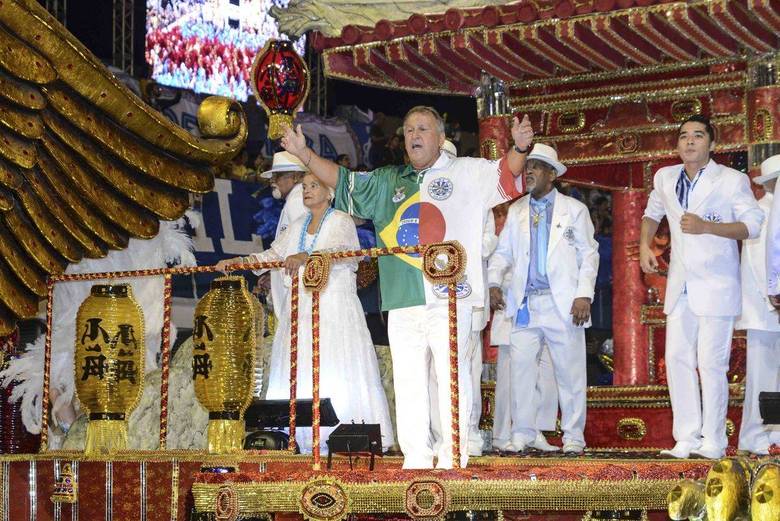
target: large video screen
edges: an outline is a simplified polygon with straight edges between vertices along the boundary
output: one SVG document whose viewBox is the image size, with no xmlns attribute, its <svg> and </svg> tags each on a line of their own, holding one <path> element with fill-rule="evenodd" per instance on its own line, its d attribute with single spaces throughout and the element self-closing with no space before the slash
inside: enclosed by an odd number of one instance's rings
<svg viewBox="0 0 780 521">
<path fill-rule="evenodd" d="M 252 94 L 250 80 L 253 58 L 269 39 L 289 39 L 280 33 L 276 21 L 270 14 L 270 8 L 274 6 L 285 8 L 290 0 L 147 0 L 146 45 L 146 60 L 152 70 L 152 78 L 161 84 L 193 90 L 197 92 L 225 96 L 244 101 Z M 303 56 L 305 36 L 293 42 L 297 51 Z"/>
</svg>

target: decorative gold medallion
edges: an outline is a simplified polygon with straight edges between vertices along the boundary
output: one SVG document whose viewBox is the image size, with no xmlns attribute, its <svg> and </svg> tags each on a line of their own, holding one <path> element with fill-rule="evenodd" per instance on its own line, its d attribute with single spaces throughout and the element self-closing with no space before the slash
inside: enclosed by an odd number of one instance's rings
<svg viewBox="0 0 780 521">
<path fill-rule="evenodd" d="M 306 262 L 303 274 L 303 283 L 306 288 L 313 291 L 322 291 L 327 285 L 331 261 L 329 255 L 320 253 L 312 253 Z"/>
<path fill-rule="evenodd" d="M 215 502 L 215 517 L 217 521 L 236 521 L 239 514 L 239 506 L 237 494 L 231 486 L 223 486 L 218 491 Z"/>
<path fill-rule="evenodd" d="M 432 480 L 423 480 L 413 482 L 407 489 L 405 499 L 405 506 L 407 514 L 414 519 L 429 518 L 442 518 L 446 515 L 449 505 L 449 497 L 444 487 L 440 482 Z"/>
<path fill-rule="evenodd" d="M 621 418 L 617 424 L 617 433 L 620 438 L 624 440 L 637 441 L 642 440 L 646 436 L 647 430 L 645 422 L 640 418 L 630 417 L 632 418 Z"/>
<path fill-rule="evenodd" d="M 423 260 L 423 274 L 430 283 L 435 284 L 448 284 L 459 281 L 465 272 L 466 254 L 464 249 L 460 243 L 456 241 L 448 241 L 429 245 L 425 250 Z"/>
<path fill-rule="evenodd" d="M 769 141 L 774 131 L 772 114 L 767 109 L 757 109 L 754 114 L 751 123 L 751 128 L 752 132 L 751 141 L 755 143 Z"/>
<path fill-rule="evenodd" d="M 618 149 L 621 154 L 627 154 L 635 152 L 638 150 L 640 143 L 640 138 L 638 134 L 634 132 L 628 132 L 618 137 L 617 141 L 617 145 Z"/>
<path fill-rule="evenodd" d="M 696 114 L 701 114 L 702 109 L 701 100 L 694 98 L 686 99 L 674 101 L 671 105 L 671 111 L 673 119 L 677 122 L 681 122 Z"/>
<path fill-rule="evenodd" d="M 564 112 L 558 115 L 557 122 L 558 130 L 563 133 L 568 133 L 579 132 L 584 128 L 586 120 L 584 111 L 572 111 L 570 112 Z"/>
<path fill-rule="evenodd" d="M 315 480 L 306 484 L 301 495 L 300 511 L 303 516 L 311 521 L 339 521 L 345 519 L 348 513 L 349 499 L 344 489 L 338 481 L 332 480 Z"/>
</svg>

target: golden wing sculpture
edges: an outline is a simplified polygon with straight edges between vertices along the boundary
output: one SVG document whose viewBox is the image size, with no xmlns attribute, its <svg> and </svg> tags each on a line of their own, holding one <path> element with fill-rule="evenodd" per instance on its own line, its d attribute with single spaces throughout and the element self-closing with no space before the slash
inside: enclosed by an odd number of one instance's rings
<svg viewBox="0 0 780 521">
<path fill-rule="evenodd" d="M 240 105 L 224 98 L 207 98 L 201 106 L 198 117 L 203 138 L 193 136 L 144 103 L 122 84 L 79 42 L 34 0 L 0 0 L 0 335 L 10 332 L 17 319 L 35 316 L 39 301 L 47 295 L 46 277 L 63 272 L 69 263 L 105 256 L 109 250 L 126 248 L 130 237 L 145 239 L 157 235 L 160 220 L 178 219 L 189 206 L 189 193 L 206 193 L 212 189 L 214 168 L 232 158 L 245 144 L 248 127 Z"/>
</svg>

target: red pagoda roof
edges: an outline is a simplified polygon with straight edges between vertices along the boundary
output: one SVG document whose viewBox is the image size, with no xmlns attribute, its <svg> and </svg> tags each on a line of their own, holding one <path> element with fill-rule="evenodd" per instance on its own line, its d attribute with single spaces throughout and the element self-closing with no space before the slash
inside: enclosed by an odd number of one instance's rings
<svg viewBox="0 0 780 521">
<path fill-rule="evenodd" d="M 535 0 L 500 6 L 488 6 L 477 9 L 451 9 L 440 15 L 415 14 L 404 20 L 381 20 L 373 27 L 343 26 L 340 37 L 328 37 L 316 32 L 312 40 L 315 47 L 323 51 L 325 73 L 328 77 L 396 90 L 468 95 L 473 94 L 483 70 L 513 86 L 519 86 L 535 80 L 608 73 L 622 75 L 635 68 L 637 72 L 660 71 L 706 63 L 726 62 L 774 52 L 780 48 L 780 0 L 700 0 L 673 3 L 656 0 Z"/>
</svg>

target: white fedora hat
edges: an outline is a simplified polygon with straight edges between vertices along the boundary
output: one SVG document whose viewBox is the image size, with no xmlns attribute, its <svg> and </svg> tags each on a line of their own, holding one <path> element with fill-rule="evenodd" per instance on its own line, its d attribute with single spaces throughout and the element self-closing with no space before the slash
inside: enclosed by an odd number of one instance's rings
<svg viewBox="0 0 780 521">
<path fill-rule="evenodd" d="M 567 168 L 564 164 L 559 161 L 557 151 L 551 146 L 541 143 L 536 143 L 526 158 L 526 161 L 533 159 L 543 162 L 553 167 L 556 172 L 558 177 L 562 175 L 566 172 Z"/>
<path fill-rule="evenodd" d="M 274 154 L 271 169 L 261 173 L 261 178 L 271 179 L 275 173 L 290 172 L 308 172 L 309 170 L 296 156 L 286 151 L 282 151 Z"/>
<path fill-rule="evenodd" d="M 780 176 L 780 154 L 769 157 L 761 163 L 761 175 L 753 178 L 753 182 L 757 184 L 763 184 Z"/>
<path fill-rule="evenodd" d="M 453 157 L 457 157 L 457 150 L 455 145 L 449 140 L 445 140 L 442 146 L 441 145 L 441 150 L 447 153 L 451 156 Z"/>
</svg>

